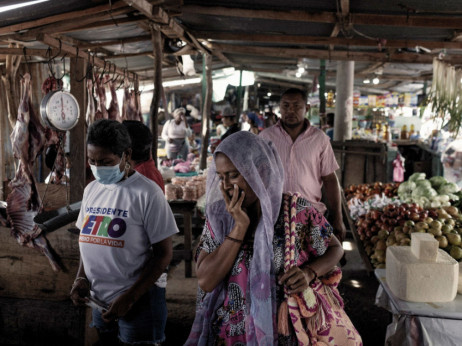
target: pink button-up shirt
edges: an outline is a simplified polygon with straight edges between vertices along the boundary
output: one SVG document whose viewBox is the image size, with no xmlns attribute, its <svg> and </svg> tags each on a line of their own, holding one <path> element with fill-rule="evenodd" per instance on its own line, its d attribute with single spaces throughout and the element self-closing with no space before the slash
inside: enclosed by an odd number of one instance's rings
<svg viewBox="0 0 462 346">
<path fill-rule="evenodd" d="M 272 141 L 276 148 L 280 156 L 284 169 L 284 192 L 299 193 L 314 205 L 316 209 L 322 213 L 326 212 L 326 207 L 321 201 L 322 194 L 321 190 L 322 186 L 322 177 L 329 175 L 339 168 L 333 152 L 329 137 L 319 129 L 309 125 L 306 130 L 300 134 L 294 143 L 279 121 L 259 134 L 263 138 Z"/>
</svg>

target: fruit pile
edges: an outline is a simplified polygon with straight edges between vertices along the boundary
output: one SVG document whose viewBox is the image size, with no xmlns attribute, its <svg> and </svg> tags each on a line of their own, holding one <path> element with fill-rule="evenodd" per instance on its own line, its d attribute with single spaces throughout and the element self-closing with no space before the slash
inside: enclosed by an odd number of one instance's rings
<svg viewBox="0 0 462 346">
<path fill-rule="evenodd" d="M 386 196 L 391 198 L 397 196 L 397 191 L 400 183 L 386 183 L 377 182 L 368 184 L 351 185 L 343 190 L 347 201 L 353 198 L 357 198 L 360 200 L 364 201 L 371 197 L 375 195 L 381 195 L 382 193 Z"/>
<path fill-rule="evenodd" d="M 410 234 L 414 232 L 424 232 L 432 234 L 439 243 L 439 247 L 447 252 L 455 259 L 459 261 L 462 260 L 461 236 L 462 232 L 462 215 L 457 207 L 451 206 L 436 208 L 424 209 L 414 203 L 404 203 L 398 206 L 390 204 L 386 206 L 381 210 L 371 210 L 367 214 L 360 216 L 356 222 L 356 230 L 363 244 L 366 254 L 370 257 L 371 263 L 375 268 L 385 268 L 385 261 L 386 247 L 394 245 L 403 246 L 410 245 Z"/>
</svg>

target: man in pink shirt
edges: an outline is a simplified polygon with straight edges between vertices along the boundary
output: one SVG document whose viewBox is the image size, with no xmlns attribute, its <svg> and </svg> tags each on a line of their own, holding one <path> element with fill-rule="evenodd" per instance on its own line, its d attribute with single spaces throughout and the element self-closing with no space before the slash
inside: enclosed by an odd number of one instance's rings
<svg viewBox="0 0 462 346">
<path fill-rule="evenodd" d="M 306 102 L 306 94 L 301 90 L 292 88 L 285 91 L 281 97 L 280 104 L 281 119 L 274 125 L 261 132 L 260 136 L 273 142 L 282 160 L 284 169 L 284 192 L 298 192 L 309 201 L 322 213 L 328 212 L 328 217 L 337 237 L 342 241 L 345 237 L 346 231 L 342 215 L 340 186 L 335 172 L 339 167 L 337 163 L 331 146 L 329 137 L 319 129 L 311 126 L 305 115 L 309 106 Z M 323 191 L 327 206 L 321 202 Z"/>
</svg>

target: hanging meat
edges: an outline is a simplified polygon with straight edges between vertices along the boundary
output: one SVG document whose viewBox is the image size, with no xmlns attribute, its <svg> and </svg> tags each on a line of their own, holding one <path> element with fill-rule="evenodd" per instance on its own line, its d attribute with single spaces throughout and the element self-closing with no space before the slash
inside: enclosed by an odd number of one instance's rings
<svg viewBox="0 0 462 346">
<path fill-rule="evenodd" d="M 95 100 L 93 94 L 93 82 L 91 78 L 87 78 L 87 105 L 86 118 L 86 122 L 87 126 L 90 126 L 95 120 Z"/>
<path fill-rule="evenodd" d="M 136 106 L 136 96 L 134 90 L 130 91 L 128 83 L 125 83 L 124 92 L 122 111 L 122 119 L 125 120 L 139 120 L 139 117 L 138 112 Z"/>
<path fill-rule="evenodd" d="M 141 108 L 141 102 L 140 98 L 141 92 L 136 92 L 136 111 L 138 118 L 139 121 L 143 122 L 143 120 Z"/>
<path fill-rule="evenodd" d="M 37 157 L 43 150 L 46 141 L 45 130 L 38 117 L 32 109 L 30 97 L 31 92 L 30 87 L 30 75 L 26 73 L 23 79 L 23 92 L 21 102 L 18 111 L 18 116 L 13 131 L 10 136 L 13 147 L 13 153 L 15 157 L 19 162 L 14 179 L 9 184 L 11 191 L 7 198 L 7 219 L 11 227 L 11 233 L 17 240 L 19 244 L 33 248 L 42 252 L 48 259 L 54 271 L 59 271 L 60 269 L 58 264 L 50 251 L 45 238 L 41 233 L 41 229 L 34 223 L 34 218 L 40 210 L 41 206 L 40 197 L 37 190 L 35 179 L 32 173 L 32 167 Z"/>
<path fill-rule="evenodd" d="M 108 82 L 111 94 L 111 100 L 109 108 L 107 110 L 108 114 L 108 118 L 111 119 L 116 120 L 120 122 L 122 121 L 116 92 L 115 83 L 111 80 L 109 80 L 109 76 L 106 76 L 107 84 Z"/>
<path fill-rule="evenodd" d="M 98 74 L 96 74 L 95 77 L 95 88 L 97 96 L 97 105 L 95 115 L 95 120 L 102 119 L 108 119 L 108 113 L 106 107 L 106 90 L 105 85 Z"/>
</svg>

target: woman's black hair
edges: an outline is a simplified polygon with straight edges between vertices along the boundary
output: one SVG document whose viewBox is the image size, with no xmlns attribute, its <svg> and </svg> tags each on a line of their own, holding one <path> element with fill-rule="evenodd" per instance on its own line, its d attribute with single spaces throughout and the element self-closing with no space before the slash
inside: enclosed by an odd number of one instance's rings
<svg viewBox="0 0 462 346">
<path fill-rule="evenodd" d="M 129 132 L 123 124 L 115 120 L 105 119 L 96 120 L 88 129 L 87 136 L 87 145 L 89 144 L 107 149 L 121 158 L 124 151 L 132 146 Z"/>
<path fill-rule="evenodd" d="M 132 153 L 131 157 L 134 161 L 139 162 L 149 161 L 151 154 L 153 140 L 153 136 L 149 127 L 145 125 L 141 122 L 137 120 L 124 120 L 122 123 L 127 129 L 131 137 L 132 145 Z"/>
</svg>

